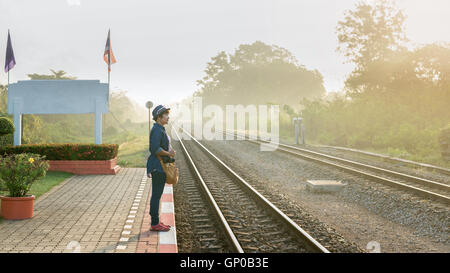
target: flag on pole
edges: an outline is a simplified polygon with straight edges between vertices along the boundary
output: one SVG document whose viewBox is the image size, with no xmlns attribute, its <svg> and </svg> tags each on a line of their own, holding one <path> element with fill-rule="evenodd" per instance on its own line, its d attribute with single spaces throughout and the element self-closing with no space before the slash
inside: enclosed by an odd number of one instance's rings
<svg viewBox="0 0 450 273">
<path fill-rule="evenodd" d="M 106 44 L 104 54 L 104 59 L 105 61 L 108 65 L 108 70 L 110 73 L 111 69 L 111 64 L 117 63 L 115 58 L 111 47 L 110 36 L 110 30 L 109 30 Z"/>
<path fill-rule="evenodd" d="M 7 72 L 12 69 L 15 65 L 16 63 L 12 46 L 10 34 L 8 29 L 8 35 L 6 52 L 5 67 L 4 66 L 5 72 Z"/>
</svg>

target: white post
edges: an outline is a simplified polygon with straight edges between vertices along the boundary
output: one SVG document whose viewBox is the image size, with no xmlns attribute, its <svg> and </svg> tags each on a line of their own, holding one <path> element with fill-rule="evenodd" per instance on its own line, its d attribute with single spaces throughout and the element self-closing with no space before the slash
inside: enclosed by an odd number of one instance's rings
<svg viewBox="0 0 450 273">
<path fill-rule="evenodd" d="M 294 127 L 295 133 L 294 131 L 295 137 L 295 144 L 298 144 L 299 133 L 298 118 L 294 117 L 296 118 L 293 118 Z"/>
<path fill-rule="evenodd" d="M 305 130 L 303 122 L 303 119 L 300 117 L 298 117 L 298 121 L 300 129 L 301 140 L 301 144 L 304 145 L 305 143 Z"/>
<path fill-rule="evenodd" d="M 95 102 L 95 144 L 102 144 L 102 114 L 100 110 L 101 109 L 100 107 L 101 99 L 96 99 Z"/>
<path fill-rule="evenodd" d="M 14 127 L 15 125 L 14 138 L 14 146 L 16 146 L 21 145 L 21 141 L 22 123 L 22 110 L 21 108 L 22 104 L 20 100 L 19 99 L 15 99 L 13 103 Z"/>
</svg>

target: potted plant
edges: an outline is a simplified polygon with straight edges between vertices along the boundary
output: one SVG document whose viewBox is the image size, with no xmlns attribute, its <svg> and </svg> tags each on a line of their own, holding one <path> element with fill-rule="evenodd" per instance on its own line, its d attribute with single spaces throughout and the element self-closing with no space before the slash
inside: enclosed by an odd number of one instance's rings
<svg viewBox="0 0 450 273">
<path fill-rule="evenodd" d="M 14 220 L 31 218 L 33 215 L 34 202 L 35 196 L 27 194 L 34 182 L 45 175 L 49 167 L 49 164 L 45 158 L 37 154 L 27 153 L 21 153 L 4 156 L 0 156 L 0 179 L 7 189 L 10 195 L 6 196 L 0 196 L 2 217 L 6 219 Z"/>
</svg>

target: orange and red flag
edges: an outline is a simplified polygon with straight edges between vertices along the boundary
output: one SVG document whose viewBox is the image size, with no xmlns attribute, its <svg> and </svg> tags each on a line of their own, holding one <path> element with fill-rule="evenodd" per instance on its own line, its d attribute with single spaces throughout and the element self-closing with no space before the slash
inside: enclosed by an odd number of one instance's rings
<svg viewBox="0 0 450 273">
<path fill-rule="evenodd" d="M 110 30 L 109 30 L 106 44 L 104 54 L 104 59 L 105 61 L 108 65 L 108 70 L 110 73 L 111 69 L 111 64 L 117 63 L 113 53 L 110 40 Z"/>
</svg>

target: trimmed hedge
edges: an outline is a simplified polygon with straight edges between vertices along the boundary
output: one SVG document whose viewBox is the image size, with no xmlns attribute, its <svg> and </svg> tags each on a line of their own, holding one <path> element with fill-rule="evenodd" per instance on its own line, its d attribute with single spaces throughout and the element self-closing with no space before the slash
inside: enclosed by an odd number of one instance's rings
<svg viewBox="0 0 450 273">
<path fill-rule="evenodd" d="M 14 125 L 10 119 L 6 117 L 0 117 L 0 135 L 6 135 L 14 133 L 15 129 Z"/>
<path fill-rule="evenodd" d="M 46 160 L 109 160 L 115 158 L 118 153 L 119 144 L 81 144 L 66 143 L 62 144 L 26 144 L 15 146 L 7 145 L 9 146 L 0 147 L 0 155 L 4 155 L 24 153 L 32 153 L 39 154 L 46 157 Z"/>
<path fill-rule="evenodd" d="M 0 146 L 2 146 L 13 145 L 14 141 L 13 138 L 14 140 L 14 135 L 12 134 L 9 134 L 5 135 L 0 135 Z"/>
</svg>

